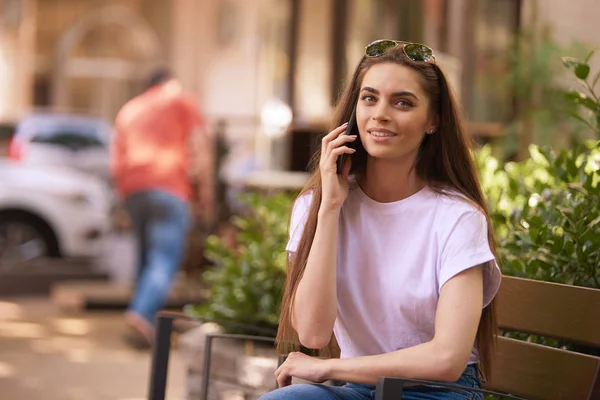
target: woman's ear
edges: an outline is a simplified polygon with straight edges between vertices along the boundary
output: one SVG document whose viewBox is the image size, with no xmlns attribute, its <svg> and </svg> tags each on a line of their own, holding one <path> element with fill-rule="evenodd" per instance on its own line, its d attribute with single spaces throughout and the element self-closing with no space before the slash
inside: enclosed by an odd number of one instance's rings
<svg viewBox="0 0 600 400">
<path fill-rule="evenodd" d="M 432 120 L 430 125 L 427 131 L 426 130 L 426 134 L 433 134 L 436 132 L 437 132 L 439 125 L 439 115 L 436 115 Z"/>
</svg>

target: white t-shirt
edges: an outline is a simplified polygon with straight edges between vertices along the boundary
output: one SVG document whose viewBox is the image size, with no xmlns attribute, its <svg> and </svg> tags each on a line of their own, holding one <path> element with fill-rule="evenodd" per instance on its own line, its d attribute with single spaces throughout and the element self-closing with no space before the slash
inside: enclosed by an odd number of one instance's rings
<svg viewBox="0 0 600 400">
<path fill-rule="evenodd" d="M 388 203 L 380 203 L 370 198 L 357 186 L 351 190 L 340 212 L 337 269 L 338 315 L 334 327 L 334 332 L 344 358 L 386 353 L 424 343 L 433 339 L 435 315 L 441 287 L 453 276 L 471 267 L 494 260 L 484 268 L 484 307 L 489 304 L 497 292 L 500 284 L 501 274 L 488 244 L 486 218 L 479 210 L 460 197 L 441 195 L 427 187 L 404 200 Z M 290 239 L 286 248 L 292 258 L 297 247 L 307 218 L 312 196 L 309 192 L 296 200 L 293 210 L 290 227 Z M 477 355 L 474 348 L 469 363 L 478 362 Z"/>
</svg>

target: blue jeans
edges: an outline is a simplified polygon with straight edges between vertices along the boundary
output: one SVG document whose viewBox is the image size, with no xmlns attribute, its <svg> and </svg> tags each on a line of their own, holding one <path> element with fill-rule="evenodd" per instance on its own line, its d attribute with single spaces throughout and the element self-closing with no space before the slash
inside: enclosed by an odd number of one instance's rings
<svg viewBox="0 0 600 400">
<path fill-rule="evenodd" d="M 172 285 L 173 280 L 178 269 L 185 251 L 187 234 L 190 223 L 190 213 L 188 204 L 174 195 L 161 191 L 154 190 L 135 193 L 125 200 L 125 204 L 132 221 L 132 227 L 138 243 L 138 261 L 136 285 L 135 291 L 128 310 L 137 314 L 153 324 L 156 312 L 163 307 Z"/>
<path fill-rule="evenodd" d="M 375 399 L 375 386 L 371 385 L 350 383 L 340 387 L 314 384 L 299 384 L 289 386 L 275 390 L 262 396 L 259 400 L 311 400 L 315 399 L 324 400 L 371 400 Z M 466 391 L 454 392 L 432 387 L 424 386 L 410 386 L 404 388 L 402 392 L 402 400 L 463 400 L 468 399 L 479 400 L 483 400 L 483 396 L 479 394 L 470 393 Z M 480 388 L 480 384 L 477 369 L 475 365 L 469 365 L 461 377 L 456 383 L 468 387 Z"/>
</svg>

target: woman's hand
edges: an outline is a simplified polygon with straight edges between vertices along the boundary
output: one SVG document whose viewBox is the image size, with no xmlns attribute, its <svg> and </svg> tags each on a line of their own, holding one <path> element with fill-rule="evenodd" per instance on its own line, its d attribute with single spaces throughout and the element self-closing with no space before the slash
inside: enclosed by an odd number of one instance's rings
<svg viewBox="0 0 600 400">
<path fill-rule="evenodd" d="M 346 144 L 355 141 L 357 137 L 356 135 L 345 135 L 347 122 L 332 131 L 322 139 L 322 144 L 320 162 L 321 179 L 323 188 L 321 205 L 329 209 L 338 210 L 340 209 L 348 195 L 348 177 L 351 163 L 349 159 L 346 161 L 341 174 L 336 174 L 336 162 L 339 156 L 343 154 L 352 154 L 356 151 L 344 145 Z"/>
<path fill-rule="evenodd" d="M 298 378 L 316 383 L 321 383 L 327 380 L 327 369 L 326 371 L 327 360 L 311 357 L 299 352 L 291 352 L 288 356 L 285 362 L 276 370 L 275 375 L 279 387 L 291 385 L 292 377 Z"/>
</svg>

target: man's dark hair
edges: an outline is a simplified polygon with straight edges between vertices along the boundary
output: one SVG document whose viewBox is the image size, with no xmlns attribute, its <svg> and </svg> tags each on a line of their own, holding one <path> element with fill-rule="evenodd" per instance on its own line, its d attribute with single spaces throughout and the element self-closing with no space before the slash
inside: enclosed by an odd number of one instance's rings
<svg viewBox="0 0 600 400">
<path fill-rule="evenodd" d="M 160 68 L 152 72 L 147 82 L 146 89 L 148 89 L 154 86 L 165 82 L 171 79 L 172 78 L 172 74 L 171 73 L 168 69 L 164 68 Z"/>
</svg>

